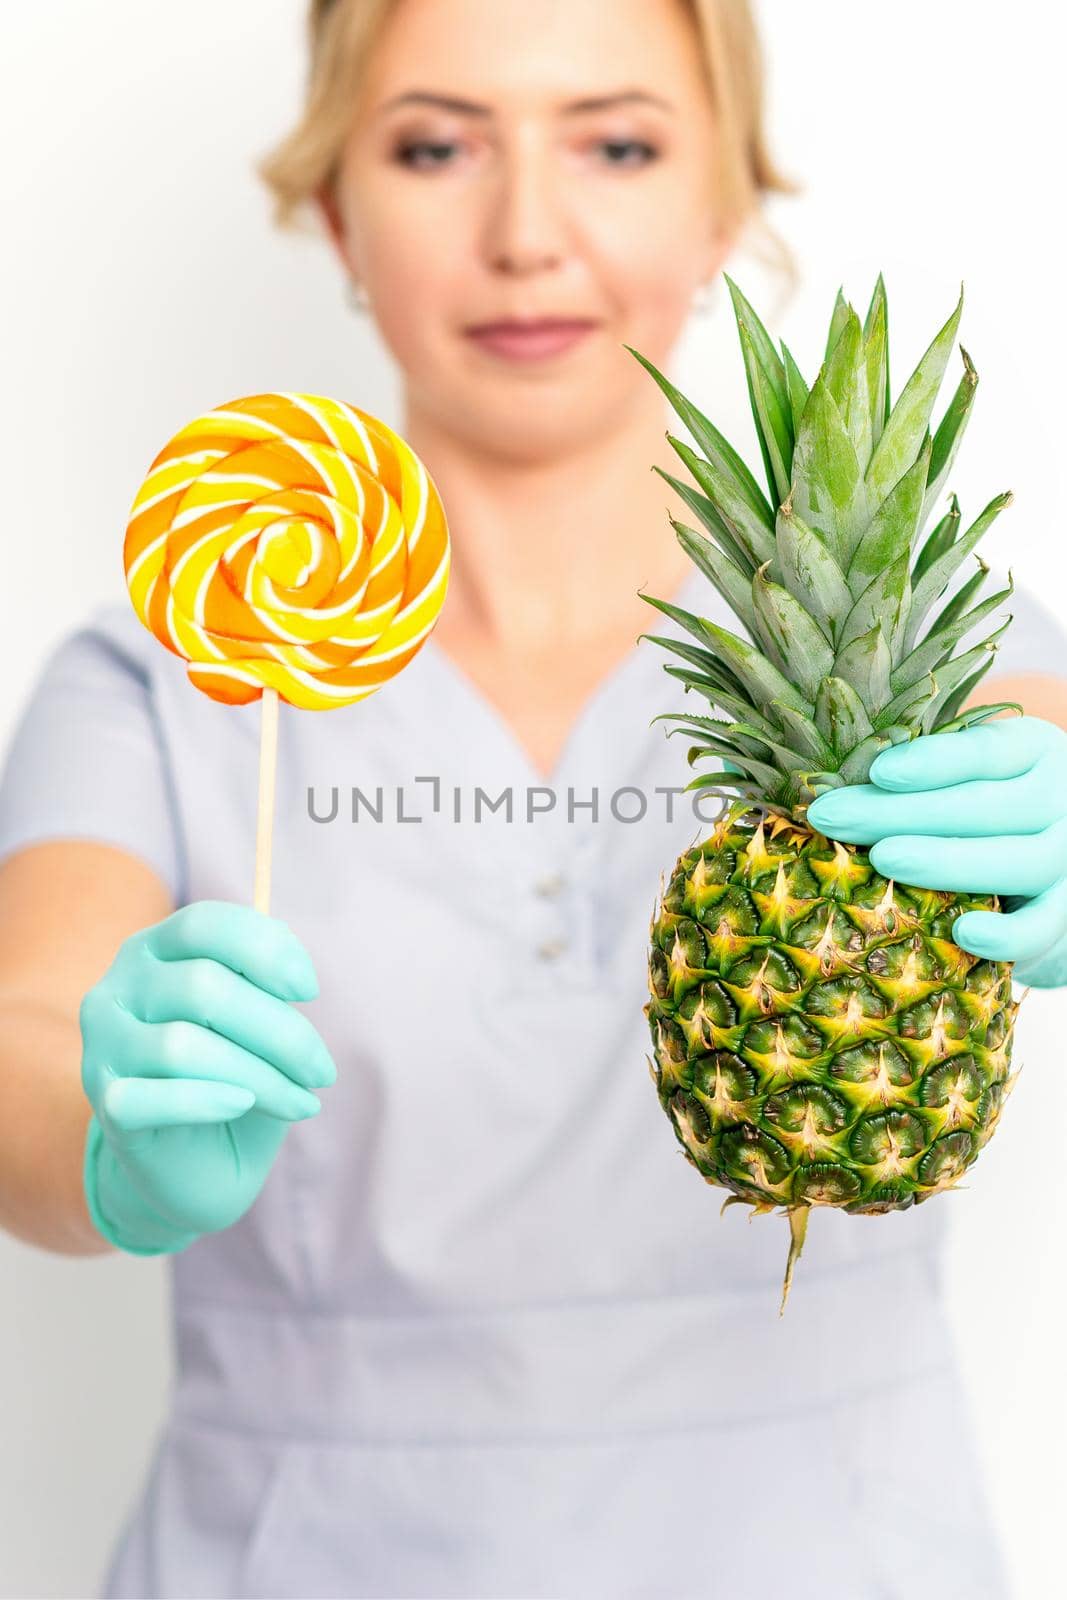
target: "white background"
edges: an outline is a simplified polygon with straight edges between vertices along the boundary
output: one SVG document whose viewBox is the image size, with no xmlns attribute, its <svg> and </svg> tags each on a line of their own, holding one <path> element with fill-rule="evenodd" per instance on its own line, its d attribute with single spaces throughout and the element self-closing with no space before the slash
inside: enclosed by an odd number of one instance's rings
<svg viewBox="0 0 1067 1600">
<path fill-rule="evenodd" d="M 252 164 L 291 123 L 303 78 L 303 0 L 184 0 L 180 8 L 130 0 L 58 1 L 0 7 L 0 136 L 6 240 L 0 271 L 3 360 L 0 413 L 4 513 L 0 539 L 0 743 L 9 729 L 46 650 L 99 602 L 124 600 L 120 545 L 130 502 L 153 455 L 182 423 L 228 398 L 264 388 L 335 393 L 396 424 L 396 378 L 371 329 L 346 308 L 333 259 L 314 238 L 276 236 Z M 808 191 L 771 211 L 802 264 L 803 287 L 777 322 L 806 370 L 815 368 L 838 282 L 863 310 L 878 268 L 887 273 L 896 387 L 966 284 L 963 337 L 983 380 L 956 481 L 966 514 L 1008 486 L 1018 499 L 987 540 L 989 555 L 1061 613 L 1067 569 L 1062 490 L 1063 345 L 1059 220 L 1064 96 L 1051 11 L 1018 0 L 1010 9 L 898 0 L 890 6 L 763 0 L 773 148 Z M 164 1405 L 169 1362 L 164 1266 L 124 1257 L 71 1262 L 0 1237 L 0 1594 L 11 1596 L 89 1594 L 143 1470 Z M 966 1189 L 938 1202 L 952 1207 L 951 1302 L 999 1521 L 1021 1600 L 1046 1596 L 1060 1585 L 1065 1309 L 1063 994 L 1031 992 L 1020 1015 L 1015 1059 L 1025 1067 L 997 1134 Z M 676 380 L 735 437 L 750 439 L 735 333 L 721 294 L 715 313 L 694 323 L 677 357 Z M 739 256 L 732 273 L 770 315 L 772 282 Z M 773 1462 L 762 1492 L 775 1494 Z"/>
</svg>

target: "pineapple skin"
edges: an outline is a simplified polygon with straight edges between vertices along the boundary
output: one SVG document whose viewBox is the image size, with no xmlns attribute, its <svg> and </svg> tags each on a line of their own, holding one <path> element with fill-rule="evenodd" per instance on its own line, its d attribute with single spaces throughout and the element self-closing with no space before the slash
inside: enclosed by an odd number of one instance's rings
<svg viewBox="0 0 1067 1600">
<path fill-rule="evenodd" d="M 680 855 L 651 918 L 646 1014 L 652 1039 L 651 1076 L 685 1156 L 707 1181 L 761 1211 L 785 1206 L 793 1234 L 782 1309 L 811 1206 L 830 1205 L 858 1215 L 902 1210 L 954 1185 L 992 1135 L 1016 1074 L 1009 1074 L 1014 1023 L 1019 1004 L 1011 996 L 1011 965 L 977 958 L 952 942 L 952 923 L 966 910 L 999 908 L 996 895 L 958 893 L 901 885 L 878 874 L 864 848 L 831 840 L 799 822 L 732 809 L 707 838 Z"/>
</svg>

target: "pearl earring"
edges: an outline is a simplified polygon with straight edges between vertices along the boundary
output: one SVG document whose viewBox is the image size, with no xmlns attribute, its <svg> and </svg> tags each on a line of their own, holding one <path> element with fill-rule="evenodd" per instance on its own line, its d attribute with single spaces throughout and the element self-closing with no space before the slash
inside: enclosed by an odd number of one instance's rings
<svg viewBox="0 0 1067 1600">
<path fill-rule="evenodd" d="M 346 297 L 350 306 L 355 310 L 361 312 L 366 312 L 369 307 L 369 300 L 366 290 L 358 280 L 350 278 L 346 281 Z"/>
<path fill-rule="evenodd" d="M 712 310 L 718 298 L 718 287 L 716 279 L 712 279 L 701 285 L 695 292 L 692 301 L 692 311 L 696 314 L 705 314 Z"/>
</svg>

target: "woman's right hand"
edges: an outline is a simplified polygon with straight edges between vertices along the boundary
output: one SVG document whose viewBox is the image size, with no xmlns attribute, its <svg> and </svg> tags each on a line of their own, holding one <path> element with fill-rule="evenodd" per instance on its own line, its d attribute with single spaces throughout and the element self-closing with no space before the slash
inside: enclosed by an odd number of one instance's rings
<svg viewBox="0 0 1067 1600">
<path fill-rule="evenodd" d="M 321 1103 L 309 1091 L 335 1082 L 336 1066 L 314 1025 L 289 1002 L 316 998 L 319 987 L 309 954 L 285 923 L 236 903 L 205 900 L 192 903 L 125 940 L 107 972 L 81 1001 L 82 1083 L 93 1108 L 84 1162 L 86 1197 L 94 1223 L 108 1240 L 135 1255 L 180 1250 L 201 1234 L 227 1228 L 249 1208 L 263 1184 L 291 1122 L 317 1113 Z"/>
</svg>

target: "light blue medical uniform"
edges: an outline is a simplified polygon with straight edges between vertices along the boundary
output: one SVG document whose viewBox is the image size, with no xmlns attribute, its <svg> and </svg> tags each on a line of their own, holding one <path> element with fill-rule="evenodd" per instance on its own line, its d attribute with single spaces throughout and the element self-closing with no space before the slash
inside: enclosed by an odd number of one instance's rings
<svg viewBox="0 0 1067 1600">
<path fill-rule="evenodd" d="M 816 1211 L 784 1319 L 777 1314 L 788 1236 L 783 1217 L 728 1210 L 685 1160 L 649 1081 L 646 955 L 650 915 L 678 852 L 708 832 L 685 796 L 687 737 L 649 720 L 664 709 L 708 710 L 661 669 L 673 656 L 642 639 L 587 702 L 550 781 L 536 771 L 499 713 L 431 638 L 401 677 L 360 705 L 314 715 L 281 706 L 272 906 L 307 945 L 319 974 L 321 996 L 307 1007 L 339 1067 L 318 1118 L 292 1126 L 260 1198 L 240 1222 L 171 1259 L 176 1371 L 169 1418 L 106 1578 L 106 1596 L 348 1596 L 744 1600 L 786 1588 L 797 1600 L 1002 1599 L 1006 1592 L 940 1288 L 948 1203 L 874 1219 Z M 227 709 L 203 697 L 126 606 L 107 606 L 52 651 L 16 730 L 0 786 L 0 857 L 33 840 L 74 835 L 112 842 L 149 861 L 182 903 L 203 898 L 252 900 L 260 708 Z M 1034 598 L 1019 592 L 999 665 L 1067 674 L 1067 638 Z M 675 600 L 728 624 L 716 592 L 695 572 Z M 684 635 L 649 607 L 648 632 Z"/>
</svg>

